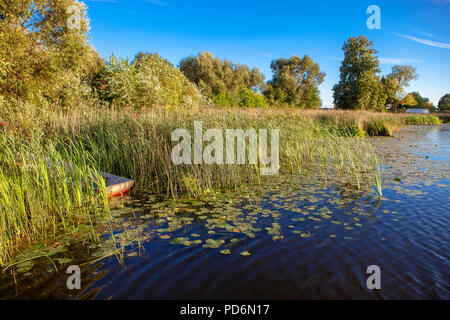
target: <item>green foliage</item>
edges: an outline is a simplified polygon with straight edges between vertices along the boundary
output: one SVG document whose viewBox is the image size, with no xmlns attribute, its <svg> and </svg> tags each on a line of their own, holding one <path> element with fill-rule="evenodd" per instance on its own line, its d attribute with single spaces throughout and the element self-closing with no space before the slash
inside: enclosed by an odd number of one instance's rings
<svg viewBox="0 0 450 320">
<path fill-rule="evenodd" d="M 340 68 L 340 80 L 338 84 L 333 87 L 334 95 L 334 102 L 337 109 L 370 110 L 381 111 L 385 109 L 385 104 L 387 96 L 383 85 L 377 75 L 380 71 L 379 66 L 379 61 L 376 55 L 376 51 L 373 47 L 373 43 L 363 36 L 356 37 L 350 37 L 343 47 L 344 55 L 344 59 Z"/>
<path fill-rule="evenodd" d="M 265 98 L 262 94 L 257 93 L 250 89 L 243 86 L 239 89 L 239 106 L 246 108 L 262 108 L 266 107 L 266 103 Z"/>
<path fill-rule="evenodd" d="M 76 81 L 81 80 L 82 75 L 88 73 L 94 57 L 93 50 L 88 44 L 87 35 L 89 28 L 85 5 L 75 0 L 50 1 L 42 0 L 25 1 L 5 0 L 0 3 L 0 10 L 2 17 L 0 24 L 0 45 L 2 49 L 0 55 L 0 93 L 12 101 L 17 100 L 31 102 L 43 106 L 60 106 L 70 94 L 66 92 Z M 75 28 L 69 28 L 67 22 L 71 17 L 67 9 L 73 6 L 79 9 L 79 25 Z"/>
<path fill-rule="evenodd" d="M 106 66 L 102 71 L 97 78 L 97 89 L 100 99 L 108 103 L 110 107 L 119 109 L 130 108 L 139 109 L 143 107 L 155 107 L 160 106 L 177 108 L 182 106 L 186 107 L 201 102 L 202 97 L 195 85 L 191 83 L 182 73 L 169 62 L 157 54 L 139 53 L 132 63 L 129 59 L 116 58 L 114 55 L 107 61 Z"/>
<path fill-rule="evenodd" d="M 441 112 L 449 112 L 450 110 L 450 94 L 446 94 L 439 100 L 438 107 Z"/>
<path fill-rule="evenodd" d="M 221 92 L 213 96 L 212 100 L 216 106 L 223 107 L 230 107 L 239 106 L 245 108 L 263 108 L 267 106 L 266 100 L 263 95 L 252 90 L 244 86 L 241 86 L 238 92 L 231 94 L 227 92 Z"/>
<path fill-rule="evenodd" d="M 227 99 L 231 96 L 237 96 L 239 91 L 242 86 L 256 91 L 264 89 L 265 85 L 264 81 L 264 77 L 257 68 L 251 69 L 246 65 L 234 64 L 227 60 L 222 60 L 218 57 L 214 58 L 210 52 L 204 52 L 195 56 L 191 56 L 180 61 L 180 69 L 188 79 L 197 85 L 200 90 L 204 95 L 213 99 L 214 101 L 219 100 L 220 103 L 228 103 Z M 226 92 L 227 96 L 224 95 Z"/>
<path fill-rule="evenodd" d="M 138 105 L 145 107 L 152 106 L 169 106 L 173 107 L 186 106 L 191 106 L 201 101 L 201 96 L 196 86 L 189 81 L 178 68 L 174 67 L 170 62 L 163 58 L 158 54 L 147 54 L 139 53 L 134 62 L 136 66 L 138 86 L 137 88 L 139 99 Z"/>
<path fill-rule="evenodd" d="M 36 135 L 23 139 L 7 133 L 0 133 L 0 266 L 9 261 L 17 248 L 33 244 L 39 241 L 53 240 L 62 233 L 67 235 L 76 233 L 83 225 L 85 233 L 93 239 L 98 236 L 92 222 L 95 218 L 97 223 L 102 219 L 108 217 L 109 210 L 104 182 L 91 157 L 80 144 L 75 143 L 67 136 L 62 139 L 54 139 L 50 141 L 45 141 Z"/>
<path fill-rule="evenodd" d="M 230 93 L 225 92 L 221 92 L 215 95 L 214 95 L 212 99 L 215 105 L 221 107 L 229 107 L 236 106 L 238 103 L 237 99 L 233 97 Z"/>
<path fill-rule="evenodd" d="M 416 100 L 417 104 L 415 107 L 415 108 L 422 109 L 428 109 L 430 113 L 436 112 L 436 108 L 432 102 L 427 98 L 422 97 L 418 92 L 412 92 L 411 94 L 414 98 Z"/>
<path fill-rule="evenodd" d="M 405 92 L 404 88 L 409 86 L 409 82 L 418 78 L 418 76 L 416 73 L 416 68 L 406 65 L 397 65 L 392 68 L 391 73 L 382 78 L 382 82 L 384 86 L 387 97 L 386 104 L 390 105 L 392 111 L 397 111 L 399 105 L 415 105 L 411 98 L 415 98 L 413 97 L 408 98 L 408 101 L 405 101 Z"/>
<path fill-rule="evenodd" d="M 442 123 L 440 119 L 438 117 L 429 115 L 428 116 L 420 115 L 410 115 L 405 118 L 405 124 L 412 125 L 431 125 L 440 124 Z"/>
<path fill-rule="evenodd" d="M 368 136 L 390 136 L 392 135 L 392 131 L 389 126 L 387 122 L 384 120 L 379 119 L 373 120 L 365 124 L 365 131 Z"/>
<path fill-rule="evenodd" d="M 320 71 L 319 65 L 312 60 L 309 56 L 306 55 L 302 58 L 296 56 L 286 59 L 282 58 L 272 61 L 271 68 L 274 73 L 273 80 L 269 82 L 269 86 L 265 93 L 269 100 L 275 102 L 303 108 L 318 108 L 321 104 L 318 87 L 324 80 L 326 74 Z"/>
<path fill-rule="evenodd" d="M 105 67 L 99 74 L 96 80 L 96 88 L 100 99 L 108 103 L 111 108 L 122 109 L 133 106 L 136 102 L 137 94 L 137 75 L 135 65 L 131 63 L 129 59 L 118 58 L 112 55 L 106 63 Z"/>
</svg>

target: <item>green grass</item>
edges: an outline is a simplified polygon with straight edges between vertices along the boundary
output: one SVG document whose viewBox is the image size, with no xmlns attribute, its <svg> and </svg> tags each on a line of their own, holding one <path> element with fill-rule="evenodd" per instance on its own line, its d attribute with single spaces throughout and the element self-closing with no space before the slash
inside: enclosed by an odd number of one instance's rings
<svg viewBox="0 0 450 320">
<path fill-rule="evenodd" d="M 0 140 L 0 265 L 10 261 L 19 248 L 26 247 L 38 242 L 53 242 L 60 233 L 71 234 L 78 233 L 81 229 L 93 238 L 97 237 L 93 227 L 99 217 L 104 217 L 108 212 L 108 204 L 106 196 L 104 183 L 95 168 L 93 160 L 88 153 L 84 152 L 82 146 L 68 139 L 60 140 L 55 139 L 45 142 L 39 138 L 22 139 L 6 134 L 1 134 Z M 68 160 L 72 165 L 67 165 Z"/>
<path fill-rule="evenodd" d="M 368 144 L 358 138 L 337 134 L 327 126 L 315 120 L 284 112 L 233 109 L 227 110 L 208 109 L 195 112 L 174 112 L 154 111 L 138 116 L 128 114 L 120 115 L 112 113 L 98 117 L 90 117 L 78 120 L 74 123 L 69 122 L 57 131 L 57 136 L 65 136 L 69 134 L 89 151 L 98 167 L 107 172 L 135 179 L 137 189 L 159 193 L 175 198 L 186 193 L 193 197 L 199 197 L 206 193 L 226 189 L 234 189 L 246 184 L 262 183 L 269 178 L 260 175 L 258 166 L 242 165 L 174 165 L 171 161 L 171 152 L 174 145 L 170 139 L 172 131 L 183 127 L 192 133 L 194 121 L 202 120 L 204 131 L 209 128 L 226 129 L 280 129 L 280 164 L 282 173 L 302 174 L 311 169 L 320 170 L 324 176 L 334 176 L 337 180 L 352 183 L 358 188 L 363 184 L 371 184 L 375 179 L 377 163 L 375 157 Z"/>
<path fill-rule="evenodd" d="M 95 225 L 108 217 L 109 210 L 103 181 L 98 174 L 100 170 L 136 180 L 136 192 L 142 191 L 163 194 L 175 199 L 186 195 L 195 198 L 249 185 L 262 184 L 272 176 L 261 176 L 258 165 L 174 165 L 171 160 L 171 153 L 174 143 L 170 140 L 172 131 L 183 127 L 192 133 L 194 121 L 202 120 L 204 131 L 209 128 L 226 129 L 280 129 L 280 173 L 302 175 L 314 170 L 320 173 L 324 183 L 335 183 L 360 189 L 375 186 L 379 194 L 382 194 L 378 161 L 369 144 L 361 136 L 391 135 L 401 126 L 409 124 L 440 124 L 439 119 L 432 116 L 340 111 L 310 111 L 266 109 L 243 110 L 238 108 L 222 109 L 207 108 L 173 112 L 163 109 L 148 110 L 140 114 L 95 110 L 74 111 L 72 115 L 50 115 L 44 122 L 35 122 L 35 129 L 12 130 L 10 122 L 4 125 L 0 132 L 0 265 L 10 262 L 21 248 L 25 248 L 39 242 L 53 241 L 61 234 L 76 234 L 85 230 L 94 241 L 97 236 Z"/>
</svg>

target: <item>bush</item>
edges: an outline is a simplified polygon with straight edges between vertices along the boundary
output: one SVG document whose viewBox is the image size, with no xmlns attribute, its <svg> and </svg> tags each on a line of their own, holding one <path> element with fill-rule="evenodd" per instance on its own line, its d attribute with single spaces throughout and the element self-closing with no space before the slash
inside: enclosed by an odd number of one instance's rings
<svg viewBox="0 0 450 320">
<path fill-rule="evenodd" d="M 176 68 L 168 61 L 156 54 L 139 53 L 133 62 L 127 59 L 123 59 L 112 56 L 108 61 L 105 68 L 100 74 L 97 80 L 97 88 L 100 99 L 106 102 L 112 107 L 119 109 L 131 108 L 136 109 L 140 109 L 144 107 L 153 107 L 160 106 L 177 108 L 182 106 L 186 107 L 201 103 L 203 98 L 194 84 L 190 83 L 188 79 Z"/>
<path fill-rule="evenodd" d="M 123 109 L 131 106 L 135 104 L 137 95 L 137 76 L 135 67 L 128 59 L 116 58 L 113 54 L 106 63 L 105 67 L 99 74 L 95 83 L 95 85 L 99 98 L 109 104 L 111 108 Z"/>
<path fill-rule="evenodd" d="M 216 106 L 223 107 L 231 107 L 237 105 L 238 103 L 237 99 L 235 98 L 230 94 L 226 92 L 221 92 L 214 96 L 213 97 L 213 102 Z"/>
<path fill-rule="evenodd" d="M 258 93 L 254 92 L 254 91 L 243 86 L 239 89 L 239 106 L 243 107 L 248 108 L 266 107 L 266 103 L 265 98 L 264 96 Z"/>
<path fill-rule="evenodd" d="M 171 107 L 190 106 L 200 103 L 202 99 L 201 95 L 196 86 L 187 79 L 178 68 L 174 67 L 170 62 L 164 59 L 158 54 L 146 54 L 140 53 L 135 60 L 134 65 L 136 65 L 137 79 L 137 91 L 139 98 L 138 104 L 140 107 L 151 106 L 167 106 Z"/>
</svg>

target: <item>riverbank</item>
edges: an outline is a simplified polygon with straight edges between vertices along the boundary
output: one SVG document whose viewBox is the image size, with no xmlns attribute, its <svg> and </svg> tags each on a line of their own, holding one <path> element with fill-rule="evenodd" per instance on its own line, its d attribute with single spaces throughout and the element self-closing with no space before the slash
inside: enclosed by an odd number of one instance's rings
<svg viewBox="0 0 450 320">
<path fill-rule="evenodd" d="M 95 242 L 109 221 L 109 207 L 101 180 L 92 181 L 91 171 L 97 173 L 102 171 L 136 180 L 135 192 L 161 194 L 170 198 L 188 197 L 198 199 L 228 190 L 235 190 L 246 185 L 262 185 L 271 177 L 260 175 L 261 163 L 254 165 L 176 165 L 170 160 L 174 144 L 171 140 L 171 133 L 180 128 L 193 132 L 194 121 L 202 121 L 204 128 L 231 129 L 280 129 L 279 164 L 281 173 L 302 174 L 312 170 L 320 171 L 323 181 L 352 186 L 357 189 L 375 186 L 380 195 L 382 191 L 378 170 L 378 161 L 371 148 L 360 136 L 392 135 L 398 127 L 408 124 L 427 124 L 440 123 L 437 118 L 430 116 L 413 116 L 363 112 L 339 111 L 310 111 L 287 109 L 227 109 L 207 108 L 180 111 L 155 109 L 140 113 L 86 110 L 65 114 L 52 114 L 44 122 L 37 122 L 33 130 L 11 130 L 11 124 L 4 125 L 0 135 L 0 163 L 0 209 L 3 214 L 0 223 L 0 264 L 4 265 L 21 258 L 19 252 L 41 242 L 48 243 L 49 249 L 63 237 L 69 238 L 84 233 L 88 241 Z M 74 163 L 74 168 L 68 171 L 63 162 Z M 48 164 L 47 158 L 53 159 L 52 164 Z"/>
<path fill-rule="evenodd" d="M 410 126 L 400 129 L 393 138 L 379 137 L 364 139 L 372 145 L 382 165 L 383 198 L 378 198 L 374 189 L 357 190 L 348 185 L 325 184 L 320 174 L 301 175 L 281 174 L 261 185 L 249 186 L 196 200 L 185 196 L 174 201 L 158 195 L 140 194 L 114 200 L 111 206 L 114 228 L 113 233 L 107 232 L 97 244 L 64 243 L 44 257 L 20 265 L 20 273 L 9 267 L 0 277 L 0 297 L 14 299 L 185 299 L 190 297 L 224 299 L 235 297 L 246 299 L 254 298 L 349 299 L 356 296 L 371 299 L 390 299 L 447 298 L 449 293 L 445 280 L 448 261 L 445 255 L 447 210 L 448 175 L 449 126 Z M 399 277 L 386 277 L 382 294 L 365 289 L 364 266 L 374 264 L 374 254 L 385 273 L 395 274 Z M 68 265 L 79 265 L 81 269 L 81 290 L 68 290 L 65 285 L 68 276 L 65 272 Z M 324 281 L 331 274 L 337 274 L 331 281 Z M 118 251 L 116 245 L 124 246 L 124 251 Z"/>
</svg>

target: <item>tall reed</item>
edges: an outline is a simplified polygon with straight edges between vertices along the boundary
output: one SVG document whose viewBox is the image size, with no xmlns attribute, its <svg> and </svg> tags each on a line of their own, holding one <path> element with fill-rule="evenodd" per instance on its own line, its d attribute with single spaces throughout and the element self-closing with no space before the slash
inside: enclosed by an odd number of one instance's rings
<svg viewBox="0 0 450 320">
<path fill-rule="evenodd" d="M 204 131 L 210 128 L 218 128 L 224 133 L 226 129 L 280 129 L 280 171 L 295 173 L 303 173 L 310 169 L 317 169 L 359 187 L 363 184 L 371 184 L 375 179 L 376 171 L 373 153 L 368 144 L 355 137 L 341 136 L 318 121 L 286 113 L 266 111 L 214 110 L 189 111 L 176 113 L 156 111 L 137 116 L 112 114 L 80 120 L 67 126 L 59 134 L 63 136 L 70 134 L 90 152 L 96 163 L 103 170 L 137 180 L 137 188 L 160 193 L 176 198 L 183 193 L 189 193 L 193 196 L 199 196 L 207 191 L 238 188 L 244 184 L 260 183 L 269 177 L 260 177 L 259 166 L 245 165 L 174 165 L 171 160 L 171 152 L 174 144 L 171 140 L 171 132 L 179 128 L 187 129 L 193 135 L 193 121 L 202 121 Z"/>
<path fill-rule="evenodd" d="M 66 138 L 46 141 L 36 137 L 25 139 L 3 134 L 0 139 L 0 264 L 10 261 L 18 248 L 41 242 L 53 241 L 62 233 L 77 233 L 83 226 L 87 226 L 87 232 L 92 238 L 96 237 L 94 226 L 99 216 L 104 217 L 108 211 L 108 203 L 106 197 L 104 182 L 96 168 L 93 158 L 83 150 L 82 146 L 76 142 Z"/>
</svg>

